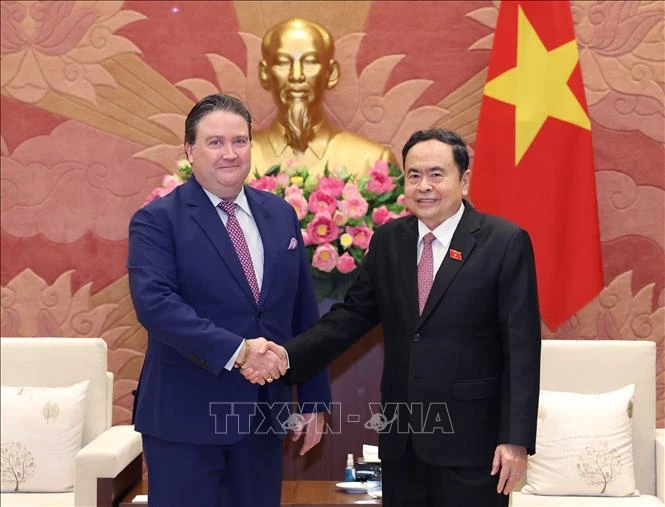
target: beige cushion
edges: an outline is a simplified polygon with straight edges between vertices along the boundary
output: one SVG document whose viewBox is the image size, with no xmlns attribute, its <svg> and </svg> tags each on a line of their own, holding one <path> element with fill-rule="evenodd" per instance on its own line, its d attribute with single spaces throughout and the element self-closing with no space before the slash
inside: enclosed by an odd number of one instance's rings
<svg viewBox="0 0 665 507">
<path fill-rule="evenodd" d="M 569 496 L 546 496 L 515 493 L 511 495 L 511 507 L 663 507 L 663 504 L 657 497 L 649 495 L 644 495 L 637 497 L 591 497 Z"/>
<path fill-rule="evenodd" d="M 0 435 L 2 464 L 2 491 L 43 492 L 54 492 L 72 490 L 74 483 L 74 469 L 76 453 L 81 449 L 83 421 L 86 397 L 89 381 L 85 380 L 68 387 L 18 387 L 2 386 Z"/>
<path fill-rule="evenodd" d="M 83 445 L 85 445 L 106 429 L 111 426 L 111 416 L 112 394 L 107 377 L 107 346 L 103 339 L 63 338 L 9 338 L 3 337 L 0 358 L 0 372 L 1 384 L 7 386 L 68 386 L 83 380 L 90 380 L 86 403 L 86 411 L 83 430 Z"/>
<path fill-rule="evenodd" d="M 656 414 L 656 344 L 650 341 L 626 340 L 544 340 L 543 345 L 541 367 L 541 389 L 587 393 L 599 393 L 611 391 L 630 384 L 635 384 L 635 391 L 632 424 L 633 440 L 633 452 L 636 486 L 642 495 L 656 495 L 655 447 L 654 441 Z"/>
<path fill-rule="evenodd" d="M 542 390 L 539 403 L 536 454 L 529 459 L 526 485 L 521 489 L 522 493 L 549 495 L 612 496 L 636 495 L 632 445 L 632 419 L 634 388 L 632 384 L 611 392 L 599 394 L 584 394 Z"/>
<path fill-rule="evenodd" d="M 71 507 L 75 505 L 73 492 L 65 493 L 2 493 L 0 496 L 0 507 Z M 92 503 L 91 505 L 86 507 L 93 507 Z"/>
</svg>

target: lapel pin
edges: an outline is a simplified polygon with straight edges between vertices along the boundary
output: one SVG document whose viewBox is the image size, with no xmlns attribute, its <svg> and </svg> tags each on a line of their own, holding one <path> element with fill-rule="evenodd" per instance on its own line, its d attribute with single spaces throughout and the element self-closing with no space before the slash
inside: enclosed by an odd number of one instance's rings
<svg viewBox="0 0 665 507">
<path fill-rule="evenodd" d="M 458 261 L 462 261 L 462 253 L 459 251 L 452 249 L 450 249 L 449 252 L 450 258 L 451 258 Z"/>
</svg>

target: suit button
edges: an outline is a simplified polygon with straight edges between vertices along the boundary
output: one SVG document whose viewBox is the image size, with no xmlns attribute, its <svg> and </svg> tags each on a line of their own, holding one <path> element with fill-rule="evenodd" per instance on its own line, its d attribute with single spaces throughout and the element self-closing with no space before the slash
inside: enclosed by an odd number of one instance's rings
<svg viewBox="0 0 665 507">
<path fill-rule="evenodd" d="M 421 335 L 418 333 L 417 333 L 413 336 L 412 341 L 415 342 L 417 342 L 416 343 L 421 341 Z"/>
<path fill-rule="evenodd" d="M 260 321 L 263 317 L 263 312 L 261 311 L 259 311 L 257 315 L 257 317 Z"/>
</svg>

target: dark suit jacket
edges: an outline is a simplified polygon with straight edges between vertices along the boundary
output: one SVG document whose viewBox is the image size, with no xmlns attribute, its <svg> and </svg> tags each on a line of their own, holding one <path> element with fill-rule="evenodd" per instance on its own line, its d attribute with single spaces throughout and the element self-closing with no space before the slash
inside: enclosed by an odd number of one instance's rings
<svg viewBox="0 0 665 507">
<path fill-rule="evenodd" d="M 456 260 L 447 254 L 437 274 L 422 316 L 418 315 L 417 276 L 417 218 L 413 216 L 397 219 L 377 229 L 372 239 L 369 252 L 360 268 L 357 281 L 348 291 L 344 302 L 336 305 L 314 327 L 285 344 L 290 360 L 290 377 L 298 382 L 310 377 L 378 323 L 383 324 L 385 353 L 381 386 L 384 414 L 374 421 L 380 430 L 379 449 L 382 460 L 399 460 L 410 433 L 416 453 L 425 461 L 438 466 L 489 466 L 498 443 L 520 444 L 534 453 L 539 388 L 540 328 L 535 269 L 531 242 L 526 232 L 508 221 L 478 212 L 466 201 L 465 211 L 452 239 L 450 248 L 462 253 L 462 260 Z"/>
<path fill-rule="evenodd" d="M 232 243 L 218 213 L 194 177 L 187 183 L 137 211 L 130 223 L 128 268 L 131 294 L 139 321 L 148 330 L 148 345 L 135 405 L 136 430 L 169 441 L 200 444 L 228 444 L 239 439 L 247 423 L 226 417 L 234 403 L 233 414 L 250 414 L 260 388 L 246 381 L 237 369 L 228 372 L 224 367 L 244 338 L 265 337 L 280 343 L 311 326 L 318 316 L 309 263 L 294 210 L 280 197 L 248 187 L 245 192 L 263 243 L 264 271 L 260 302 L 256 304 Z M 330 402 L 330 389 L 327 371 L 323 371 L 298 387 L 299 401 L 305 403 Z M 279 379 L 268 386 L 269 402 L 291 401 L 291 386 Z M 284 421 L 289 414 L 275 406 L 272 414 Z M 297 240 L 297 248 L 289 249 L 292 237 Z"/>
</svg>

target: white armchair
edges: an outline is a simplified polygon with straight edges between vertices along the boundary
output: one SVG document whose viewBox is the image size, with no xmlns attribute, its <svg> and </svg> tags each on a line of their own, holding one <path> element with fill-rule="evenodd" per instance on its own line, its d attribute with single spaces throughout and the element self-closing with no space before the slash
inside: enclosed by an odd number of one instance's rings
<svg viewBox="0 0 665 507">
<path fill-rule="evenodd" d="M 74 491 L 61 493 L 1 493 L 0 503 L 3 507 L 16 506 L 26 507 L 63 506 L 88 507 L 117 505 L 117 501 L 136 483 L 142 479 L 142 446 L 140 434 L 134 431 L 133 426 L 111 426 L 113 391 L 113 374 L 107 371 L 107 345 L 102 338 L 1 338 L 1 381 L 3 386 L 42 387 L 68 386 L 89 379 L 83 428 L 82 447 L 75 457 Z"/>
<path fill-rule="evenodd" d="M 641 497 L 620 497 L 541 496 L 515 493 L 511 496 L 511 506 L 516 507 L 600 507 L 604 506 L 619 507 L 663 507 L 665 503 L 665 429 L 655 429 L 656 407 L 656 344 L 649 341 L 608 340 L 545 340 L 542 347 L 541 389 L 585 393 L 607 392 L 629 384 L 635 384 L 635 389 L 632 424 L 634 469 L 637 489 L 641 492 Z"/>
</svg>

